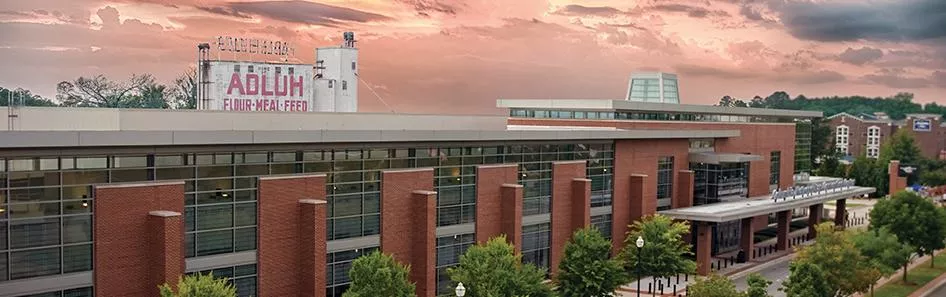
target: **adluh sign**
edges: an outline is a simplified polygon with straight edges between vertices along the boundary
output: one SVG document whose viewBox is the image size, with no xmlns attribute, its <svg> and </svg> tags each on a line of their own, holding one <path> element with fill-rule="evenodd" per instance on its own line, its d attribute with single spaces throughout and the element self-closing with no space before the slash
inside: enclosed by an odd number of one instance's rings
<svg viewBox="0 0 946 297">
<path fill-rule="evenodd" d="M 314 110 L 313 81 L 313 66 L 303 64 L 282 64 L 253 62 L 211 61 L 209 65 L 209 76 L 211 85 L 206 99 L 210 101 L 207 108 L 215 110 L 244 111 L 272 111 L 305 112 Z"/>
</svg>

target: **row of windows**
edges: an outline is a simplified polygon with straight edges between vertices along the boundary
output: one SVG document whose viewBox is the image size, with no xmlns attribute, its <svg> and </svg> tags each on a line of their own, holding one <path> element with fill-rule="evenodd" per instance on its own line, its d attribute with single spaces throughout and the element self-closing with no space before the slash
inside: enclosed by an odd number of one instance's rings
<svg viewBox="0 0 946 297">
<path fill-rule="evenodd" d="M 437 296 L 454 296 L 454 286 L 447 273 L 448 268 L 456 266 L 459 262 L 460 256 L 466 253 L 467 249 L 475 243 L 475 238 L 473 233 L 468 234 L 464 234 L 437 238 L 436 257 L 437 262 L 436 266 L 437 276 L 436 274 Z"/>
<path fill-rule="evenodd" d="M 671 198 L 673 191 L 672 189 L 673 185 L 673 177 L 674 157 L 669 156 L 658 157 L 657 182 L 657 199 L 666 199 Z"/>
<path fill-rule="evenodd" d="M 238 297 L 245 297 L 258 296 L 257 289 L 257 264 L 249 264 L 247 265 L 233 266 L 195 272 L 201 274 L 212 274 L 214 278 L 226 278 L 228 282 L 235 287 Z"/>
<path fill-rule="evenodd" d="M 590 221 L 592 225 L 596 227 L 606 239 L 611 239 L 612 225 L 612 214 L 606 214 L 604 215 L 592 216 Z"/>
<path fill-rule="evenodd" d="M 780 171 L 781 157 L 780 151 L 774 151 L 770 153 L 770 186 L 774 186 L 776 189 L 779 188 L 780 180 Z"/>
<path fill-rule="evenodd" d="M 594 119 L 617 120 L 639 120 L 662 121 L 684 121 L 707 122 L 787 122 L 791 120 L 786 118 L 763 116 L 751 116 L 712 114 L 673 113 L 663 112 L 611 112 L 589 111 L 557 110 L 546 110 L 516 109 L 510 109 L 510 117 L 519 118 L 541 118 L 564 119 Z"/>
<path fill-rule="evenodd" d="M 522 231 L 522 259 L 523 263 L 530 263 L 542 268 L 549 269 L 550 247 L 550 223 L 542 223 L 528 226 L 523 226 Z"/>
<path fill-rule="evenodd" d="M 83 288 L 78 288 L 59 291 L 50 292 L 35 294 L 19 296 L 20 297 L 93 297 L 93 291 L 92 287 L 81 287 Z"/>
<path fill-rule="evenodd" d="M 327 278 L 326 281 L 326 297 L 341 297 L 343 293 L 347 290 L 351 283 L 349 275 L 349 271 L 354 260 L 361 256 L 366 255 L 378 250 L 377 246 L 369 248 L 359 249 L 329 253 L 326 259 L 327 264 L 326 271 Z"/>
</svg>

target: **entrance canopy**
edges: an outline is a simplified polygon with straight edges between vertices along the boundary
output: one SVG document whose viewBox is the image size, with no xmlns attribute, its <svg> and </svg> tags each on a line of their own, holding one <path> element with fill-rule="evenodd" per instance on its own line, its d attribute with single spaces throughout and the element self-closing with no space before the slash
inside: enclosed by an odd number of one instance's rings
<svg viewBox="0 0 946 297">
<path fill-rule="evenodd" d="M 718 223 L 725 222 L 801 208 L 836 200 L 861 196 L 877 191 L 872 187 L 858 187 L 854 186 L 840 191 L 800 198 L 773 201 L 770 195 L 755 197 L 746 200 L 727 202 L 723 202 L 691 207 L 659 211 L 658 213 L 672 218 L 693 221 L 714 222 Z"/>
<path fill-rule="evenodd" d="M 761 156 L 747 154 L 727 153 L 705 152 L 695 152 L 689 154 L 689 161 L 693 163 L 719 164 L 724 163 L 739 163 L 763 160 Z"/>
</svg>

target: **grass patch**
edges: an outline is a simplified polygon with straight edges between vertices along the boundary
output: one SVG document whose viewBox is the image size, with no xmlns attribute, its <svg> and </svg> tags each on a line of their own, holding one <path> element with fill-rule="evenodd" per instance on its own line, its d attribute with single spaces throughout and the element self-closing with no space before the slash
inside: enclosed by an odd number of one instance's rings
<svg viewBox="0 0 946 297">
<path fill-rule="evenodd" d="M 887 283 L 881 287 L 876 289 L 875 293 L 875 297 L 905 297 L 922 287 L 937 277 L 946 272 L 946 253 L 935 256 L 935 268 L 930 268 L 929 258 L 925 257 L 923 263 L 908 272 L 908 280 L 909 284 L 902 283 L 902 273 L 895 274 L 896 279 Z"/>
</svg>

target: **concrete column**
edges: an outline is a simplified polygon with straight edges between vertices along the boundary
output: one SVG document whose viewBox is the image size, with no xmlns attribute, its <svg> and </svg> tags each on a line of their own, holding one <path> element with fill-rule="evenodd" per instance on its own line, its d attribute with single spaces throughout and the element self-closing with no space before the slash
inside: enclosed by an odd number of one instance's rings
<svg viewBox="0 0 946 297">
<path fill-rule="evenodd" d="M 777 214 L 777 236 L 776 249 L 780 251 L 788 250 L 789 246 L 789 240 L 788 236 L 790 231 L 791 215 L 791 210 L 779 212 Z"/>
<path fill-rule="evenodd" d="M 501 226 L 502 231 L 506 236 L 509 243 L 513 245 L 517 254 L 521 253 L 522 241 L 522 223 L 523 201 L 523 186 L 519 184 L 503 184 L 501 190 L 501 207 L 502 211 Z"/>
<path fill-rule="evenodd" d="M 741 223 L 740 246 L 745 255 L 747 261 L 753 260 L 754 242 L 754 227 L 753 229 L 754 217 L 748 218 L 742 218 Z"/>
<path fill-rule="evenodd" d="M 676 194 L 671 202 L 671 208 L 675 209 L 689 207 L 693 205 L 694 181 L 694 171 L 690 170 L 679 170 L 677 177 L 677 189 Z"/>
<path fill-rule="evenodd" d="M 711 271 L 711 256 L 712 234 L 712 230 L 710 224 L 707 222 L 694 222 L 696 226 L 697 237 L 696 242 L 696 251 L 697 273 L 704 276 L 709 274 Z"/>
<path fill-rule="evenodd" d="M 817 235 L 816 226 L 821 223 L 822 216 L 823 210 L 823 204 L 817 204 L 809 206 L 808 230 L 807 239 L 810 240 L 814 239 Z"/>
<path fill-rule="evenodd" d="M 840 199 L 836 201 L 836 205 L 835 216 L 834 221 L 836 228 L 845 228 L 846 218 L 846 199 Z"/>
</svg>

